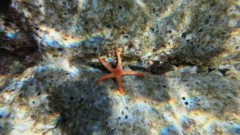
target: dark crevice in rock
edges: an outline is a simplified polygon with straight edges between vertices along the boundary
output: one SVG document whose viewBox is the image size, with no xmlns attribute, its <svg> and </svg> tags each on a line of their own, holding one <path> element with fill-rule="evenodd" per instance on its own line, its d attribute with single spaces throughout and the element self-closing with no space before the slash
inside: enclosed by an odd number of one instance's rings
<svg viewBox="0 0 240 135">
<path fill-rule="evenodd" d="M 9 10 L 10 6 L 12 2 L 11 0 L 0 0 L 0 12 L 6 14 Z"/>
<path fill-rule="evenodd" d="M 33 30 L 31 29 L 31 25 L 27 19 L 27 18 L 23 19 L 23 15 L 19 14 L 15 9 L 9 8 L 8 13 L 2 16 L 3 25 L 7 28 L 0 32 L 0 43 L 1 41 L 0 50 L 0 57 L 1 59 L 0 64 L 1 66 L 0 71 L 0 75 L 12 75 L 21 73 L 27 69 L 28 68 L 35 65 L 40 61 L 42 56 L 39 51 L 38 45 L 33 36 Z M 10 39 L 7 35 L 8 33 L 7 29 L 8 30 L 9 28 L 12 32 L 13 30 L 14 35 Z M 0 9 L 2 5 L 0 2 Z"/>
</svg>

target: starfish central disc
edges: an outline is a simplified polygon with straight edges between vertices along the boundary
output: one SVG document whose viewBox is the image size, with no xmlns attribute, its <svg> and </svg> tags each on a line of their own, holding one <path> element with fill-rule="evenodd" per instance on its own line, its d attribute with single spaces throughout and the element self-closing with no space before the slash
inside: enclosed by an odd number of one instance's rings
<svg viewBox="0 0 240 135">
<path fill-rule="evenodd" d="M 114 71 L 115 76 L 121 76 L 121 70 L 115 70 L 115 73 Z"/>
</svg>

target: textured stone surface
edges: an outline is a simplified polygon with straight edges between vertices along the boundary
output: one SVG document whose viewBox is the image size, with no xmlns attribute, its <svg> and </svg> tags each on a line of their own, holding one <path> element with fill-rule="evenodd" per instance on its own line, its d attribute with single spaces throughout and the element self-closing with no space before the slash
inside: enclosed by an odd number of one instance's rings
<svg viewBox="0 0 240 135">
<path fill-rule="evenodd" d="M 0 94 L 0 134 L 56 134 L 114 134 L 125 135 L 132 134 L 141 135 L 195 134 L 223 134 L 236 135 L 240 133 L 240 47 L 240 0 L 154 0 L 150 1 L 138 0 L 133 1 L 125 0 L 114 1 L 110 0 L 64 0 L 12 0 L 12 2 L 3 5 L 7 7 L 0 8 Z M 108 72 L 96 59 L 101 56 L 114 67 L 115 57 L 114 53 L 117 48 L 121 49 L 124 68 L 145 73 L 145 77 L 126 76 L 122 78 L 125 95 L 120 95 L 116 93 L 117 86 L 115 80 L 106 80 L 99 86 L 95 85 L 96 79 Z"/>
</svg>

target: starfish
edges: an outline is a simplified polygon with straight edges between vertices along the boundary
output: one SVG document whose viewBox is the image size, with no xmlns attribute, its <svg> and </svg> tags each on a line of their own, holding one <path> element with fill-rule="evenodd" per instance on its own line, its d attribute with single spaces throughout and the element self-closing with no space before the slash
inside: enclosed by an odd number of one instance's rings
<svg viewBox="0 0 240 135">
<path fill-rule="evenodd" d="M 99 83 L 106 79 L 113 78 L 117 79 L 118 89 L 121 94 L 124 94 L 124 92 L 122 84 L 121 76 L 126 75 L 131 75 L 142 76 L 143 78 L 144 74 L 142 73 L 136 72 L 129 70 L 122 70 L 122 63 L 121 59 L 120 54 L 117 49 L 116 52 L 117 58 L 118 60 L 117 65 L 115 69 L 114 69 L 107 64 L 101 57 L 98 58 L 99 62 L 107 69 L 112 73 L 103 76 L 99 79 L 97 80 L 96 85 L 99 85 Z"/>
</svg>

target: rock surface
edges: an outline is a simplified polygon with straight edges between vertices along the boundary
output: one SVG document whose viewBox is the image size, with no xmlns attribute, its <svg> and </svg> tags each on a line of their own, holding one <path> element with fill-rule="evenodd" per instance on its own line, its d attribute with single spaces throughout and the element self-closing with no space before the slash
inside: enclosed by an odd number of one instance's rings
<svg viewBox="0 0 240 135">
<path fill-rule="evenodd" d="M 210 134 L 224 134 L 235 135 L 240 134 L 240 9 L 240 2 L 232 0 L 154 0 L 150 1 L 138 0 L 133 1 L 125 0 L 71 0 L 50 0 L 46 1 L 40 0 L 11 0 L 0 3 L 0 123 L 0 134 L 21 134 L 28 135 L 39 134 L 50 135 L 67 134 L 71 135 L 80 134 L 94 134 L 101 135 L 112 134 L 127 135 L 132 134 L 141 135 Z M 145 77 L 126 76 L 122 77 L 125 95 L 121 95 L 116 91 L 117 85 L 114 80 L 106 80 L 96 87 L 95 83 L 97 79 L 108 72 L 98 61 L 98 57 L 102 56 L 109 65 L 115 66 L 115 49 L 121 49 L 124 68 L 144 73 Z"/>
</svg>

